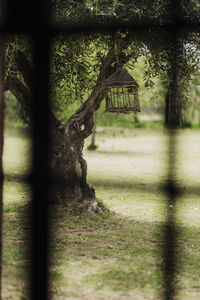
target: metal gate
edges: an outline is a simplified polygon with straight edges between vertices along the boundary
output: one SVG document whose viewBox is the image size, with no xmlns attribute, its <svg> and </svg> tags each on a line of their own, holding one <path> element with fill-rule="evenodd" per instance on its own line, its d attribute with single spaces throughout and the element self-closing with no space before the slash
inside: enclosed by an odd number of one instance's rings
<svg viewBox="0 0 200 300">
<path fill-rule="evenodd" d="M 25 1 L 8 1 L 8 8 L 0 15 L 2 19 L 1 25 L 1 48 L 4 40 L 9 33 L 15 34 L 22 33 L 29 35 L 34 42 L 34 101 L 32 109 L 33 119 L 33 128 L 32 132 L 33 140 L 33 171 L 27 180 L 31 185 L 33 193 L 33 201 L 31 221 L 32 232 L 31 237 L 31 283 L 30 287 L 31 291 L 31 299 L 40 300 L 49 299 L 48 293 L 49 289 L 48 282 L 48 242 L 50 238 L 48 227 L 48 193 L 49 185 L 53 183 L 49 175 L 48 158 L 49 128 L 49 80 L 50 42 L 54 35 L 60 33 L 84 33 L 88 31 L 103 31 L 107 32 L 118 29 L 115 25 L 99 25 L 93 28 L 89 26 L 84 27 L 83 24 L 77 24 L 69 28 L 61 24 L 57 25 L 51 22 L 50 13 L 51 12 L 50 1 Z M 169 140 L 168 151 L 174 154 L 169 156 L 168 168 L 168 179 L 164 191 L 168 200 L 168 216 L 167 221 L 164 227 L 165 241 L 163 255 L 164 265 L 163 270 L 165 285 L 163 299 L 168 300 L 174 298 L 176 288 L 174 279 L 176 270 L 176 249 L 177 245 L 175 223 L 175 210 L 171 210 L 170 206 L 176 204 L 177 197 L 180 195 L 174 175 L 174 171 L 176 159 L 176 149 L 174 148 L 176 137 L 175 131 L 168 129 Z M 2 221 L 2 188 L 3 180 L 2 161 L 3 139 L 3 105 L 4 107 L 2 79 L 0 85 L 0 152 L 0 216 Z M 179 30 L 186 25 L 191 31 L 197 24 L 183 24 L 181 20 L 177 20 L 176 15 L 173 23 L 167 28 L 173 32 Z M 150 25 L 142 25 L 136 28 L 130 24 L 130 29 L 143 30 L 147 30 L 152 29 Z M 2 67 L 4 54 L 1 50 L 1 80 L 2 78 Z M 1 236 L 1 241 L 0 246 L 2 251 L 2 235 L 0 231 Z M 3 0 L 1 4 L 1 9 L 3 9 Z M 2 223 L 0 221 L 0 230 Z"/>
</svg>

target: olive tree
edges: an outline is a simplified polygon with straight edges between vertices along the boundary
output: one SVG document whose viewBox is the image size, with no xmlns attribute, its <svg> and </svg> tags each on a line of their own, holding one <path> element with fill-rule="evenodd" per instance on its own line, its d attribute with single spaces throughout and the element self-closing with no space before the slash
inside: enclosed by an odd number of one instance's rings
<svg viewBox="0 0 200 300">
<path fill-rule="evenodd" d="M 176 6 L 176 1 L 160 0 L 143 1 L 113 0 L 112 5 L 108 5 L 106 1 L 89 0 L 85 1 L 64 1 L 54 0 L 53 7 L 52 22 L 56 25 L 67 29 L 67 33 L 54 35 L 50 47 L 51 54 L 50 69 L 50 121 L 51 127 L 50 138 L 50 165 L 53 175 L 62 179 L 62 184 L 58 184 L 53 193 L 52 201 L 63 204 L 69 209 L 73 210 L 79 207 L 94 211 L 98 211 L 102 209 L 96 200 L 95 191 L 87 182 L 87 165 L 82 153 L 85 139 L 92 133 L 94 123 L 93 118 L 106 94 L 105 83 L 107 78 L 120 67 L 128 65 L 131 69 L 141 55 L 146 55 L 145 74 L 145 85 L 150 88 L 153 83 L 151 78 L 158 75 L 163 81 L 168 91 L 166 95 L 166 125 L 176 127 L 181 124 L 181 102 L 184 98 L 186 88 L 189 82 L 191 74 L 198 71 L 199 31 L 190 28 L 190 24 L 182 29 L 181 27 L 175 32 L 175 20 L 179 20 L 185 24 L 198 22 L 200 9 L 197 1 L 182 1 L 182 7 Z M 7 48 L 7 69 L 5 81 L 5 88 L 13 93 L 31 119 L 31 110 L 33 99 L 33 76 L 34 68 L 32 56 L 32 40 L 23 36 L 11 36 Z M 61 112 L 67 110 L 69 103 L 76 101 L 81 105 L 64 123 L 61 117 Z"/>
</svg>

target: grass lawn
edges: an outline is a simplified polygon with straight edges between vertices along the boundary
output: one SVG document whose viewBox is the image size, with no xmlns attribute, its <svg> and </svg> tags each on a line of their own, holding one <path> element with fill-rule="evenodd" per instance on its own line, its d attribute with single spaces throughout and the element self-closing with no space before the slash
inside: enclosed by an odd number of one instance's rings
<svg viewBox="0 0 200 300">
<path fill-rule="evenodd" d="M 99 128 L 97 135 L 98 150 L 93 152 L 87 151 L 85 146 L 84 155 L 88 163 L 88 182 L 95 187 L 97 197 L 111 210 L 99 215 L 76 216 L 70 217 L 58 208 L 52 213 L 51 274 L 51 289 L 52 299 L 62 300 L 67 299 L 93 300 L 108 299 L 161 299 L 162 285 L 162 271 L 161 273 L 163 237 L 162 229 L 166 218 L 167 202 L 162 187 L 167 175 L 169 154 L 167 149 L 168 139 L 164 131 L 159 130 L 139 129 Z M 30 198 L 30 190 L 28 186 L 20 181 L 21 176 L 27 174 L 29 170 L 30 139 L 25 131 L 7 128 L 5 138 L 4 167 L 6 175 L 4 189 L 4 228 L 3 273 L 3 299 L 27 299 L 26 294 L 28 259 L 27 253 L 28 245 L 28 237 L 27 218 L 22 209 Z M 184 194 L 179 197 L 176 207 L 170 209 L 176 209 L 179 256 L 176 280 L 178 288 L 177 299 L 184 300 L 200 299 L 200 207 L 198 186 L 200 181 L 199 167 L 200 163 L 200 138 L 199 131 L 191 130 L 183 130 L 178 134 L 177 155 L 175 177 Z M 86 142 L 86 147 L 90 141 L 90 137 Z"/>
</svg>

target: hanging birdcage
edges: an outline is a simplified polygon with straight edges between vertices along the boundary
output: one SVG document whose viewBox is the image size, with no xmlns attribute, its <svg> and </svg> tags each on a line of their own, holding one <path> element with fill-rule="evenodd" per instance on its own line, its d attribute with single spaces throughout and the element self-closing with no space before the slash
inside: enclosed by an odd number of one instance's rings
<svg viewBox="0 0 200 300">
<path fill-rule="evenodd" d="M 140 107 L 138 95 L 138 87 L 139 87 L 137 83 L 129 74 L 126 69 L 125 69 L 121 67 L 106 80 L 106 87 L 107 93 L 105 99 L 106 97 L 106 112 L 128 113 L 133 112 L 141 112 Z"/>
</svg>

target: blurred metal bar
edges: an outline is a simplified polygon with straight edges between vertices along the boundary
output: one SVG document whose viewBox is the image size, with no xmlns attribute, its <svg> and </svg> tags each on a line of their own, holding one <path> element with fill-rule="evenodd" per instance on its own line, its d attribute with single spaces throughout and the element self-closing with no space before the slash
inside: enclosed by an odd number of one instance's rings
<svg viewBox="0 0 200 300">
<path fill-rule="evenodd" d="M 49 182 L 48 165 L 49 120 L 48 97 L 49 75 L 49 39 L 48 34 L 38 32 L 38 33 L 35 37 L 35 47 L 34 52 L 35 59 L 34 63 L 35 71 L 33 115 L 33 196 L 32 219 L 32 266 L 31 289 L 32 299 L 37 300 L 44 300 L 48 298 L 48 184 Z"/>
<path fill-rule="evenodd" d="M 48 26 L 49 3 L 46 1 L 41 2 L 37 1 L 35 7 L 37 19 L 35 19 L 36 30 L 33 36 L 34 44 L 34 92 L 33 115 L 33 195 L 32 218 L 32 249 L 31 268 L 32 272 L 31 277 L 31 300 L 45 300 L 49 298 L 48 295 L 49 288 L 48 287 L 48 262 L 48 217 L 49 167 L 48 147 L 49 139 L 49 56 L 50 32 Z"/>
<path fill-rule="evenodd" d="M 60 22 L 55 22 L 55 20 L 52 20 L 51 29 L 54 34 L 62 33 L 66 32 L 67 33 L 77 33 L 98 32 L 104 32 L 111 33 L 115 32 L 119 30 L 125 31 L 128 29 L 134 31 L 134 35 L 137 32 L 141 32 L 145 33 L 149 31 L 154 32 L 161 31 L 169 31 L 174 32 L 177 30 L 187 29 L 191 31 L 195 31 L 199 27 L 200 23 L 199 20 L 192 21 L 191 19 L 186 20 L 174 18 L 175 19 L 168 20 L 164 23 L 160 24 L 160 21 L 151 23 L 149 19 L 149 22 L 139 23 L 131 20 L 127 21 L 122 20 L 121 22 L 110 19 L 108 19 L 104 22 L 100 21 L 99 23 L 96 19 L 91 17 L 86 20 L 82 21 L 73 22 L 73 23 L 69 21 L 64 24 Z"/>
<path fill-rule="evenodd" d="M 182 49 L 182 44 L 179 39 L 179 35 L 177 31 L 172 35 L 172 39 L 170 47 L 170 61 L 171 69 L 169 75 L 169 89 L 167 93 L 165 110 L 165 123 L 168 133 L 168 176 L 165 190 L 167 198 L 166 208 L 167 210 L 167 219 L 164 228 L 163 262 L 164 287 L 163 298 L 165 300 L 171 300 L 176 299 L 177 294 L 176 277 L 178 273 L 178 263 L 177 265 L 178 257 L 177 232 L 176 225 L 176 206 L 177 198 L 180 196 L 181 192 L 176 181 L 176 171 L 177 151 L 176 147 L 177 143 L 177 131 L 181 125 L 181 113 L 180 96 L 178 91 L 180 75 L 179 68 L 181 61 L 180 49 Z"/>
<path fill-rule="evenodd" d="M 31 258 L 30 291 L 31 299 L 44 300 L 48 298 L 48 207 L 48 185 L 49 181 L 48 170 L 48 135 L 49 131 L 48 104 L 49 72 L 49 35 L 50 37 L 49 24 L 50 1 L 46 0 L 45 1 L 33 0 L 28 1 L 24 0 L 18 1 L 7 0 L 7 7 L 8 13 L 5 24 L 2 31 L 14 34 L 22 33 L 27 34 L 33 39 L 34 51 L 34 80 L 33 85 L 34 95 L 34 101 L 32 105 L 33 128 L 32 132 L 33 136 L 33 171 L 31 177 L 33 195 L 31 219 L 32 223 L 31 244 Z"/>
<path fill-rule="evenodd" d="M 102 181 L 97 181 L 93 179 L 92 184 L 96 186 L 96 187 L 100 187 L 102 186 L 107 187 L 111 185 L 115 188 L 116 185 L 122 189 L 128 189 L 131 191 L 143 192 L 147 191 L 150 193 L 154 193 L 155 189 L 155 185 L 154 184 L 134 182 L 133 184 L 129 182 L 123 182 L 122 186 L 118 184 L 120 183 L 115 183 L 112 179 L 101 182 Z M 16 175 L 4 172 L 4 180 L 7 180 L 11 182 L 20 183 L 30 184 L 32 177 L 24 175 Z M 184 194 L 186 196 L 190 195 L 199 196 L 200 192 L 200 187 L 191 184 L 186 187 L 185 184 L 183 187 L 179 186 L 179 193 Z M 59 184 L 63 185 L 66 184 L 66 180 L 61 177 L 51 176 L 50 181 L 49 179 L 49 184 L 51 187 L 56 186 Z M 166 193 L 166 181 L 165 184 L 156 185 L 156 190 L 159 192 L 163 192 L 164 188 Z"/>
<path fill-rule="evenodd" d="M 176 206 L 177 198 L 179 195 L 179 190 L 176 183 L 175 177 L 176 155 L 176 129 L 168 129 L 169 144 L 168 157 L 169 155 L 168 165 L 169 163 L 168 176 L 168 181 L 167 179 L 165 190 L 167 198 L 166 200 L 167 202 L 166 206 L 167 212 L 167 217 L 166 222 L 164 226 L 164 234 L 163 257 L 163 267 L 164 283 L 163 300 L 172 300 L 176 298 L 177 289 L 175 277 L 177 273 L 177 253 L 178 249 L 177 242 L 176 219 Z"/>
<path fill-rule="evenodd" d="M 2 256 L 3 240 L 2 236 L 3 214 L 3 183 L 4 179 L 3 172 L 3 155 L 4 133 L 4 110 L 5 106 L 4 97 L 4 74 L 5 52 L 5 36 L 1 34 L 0 35 L 0 300 L 2 299 Z M 1 0 L 3 1 L 0 1 L 0 27 L 1 31 L 4 25 L 5 19 L 5 1 Z"/>
<path fill-rule="evenodd" d="M 4 86 L 3 82 L 4 78 L 4 71 L 5 51 L 5 47 L 4 40 L 2 36 L 0 36 L 0 299 L 2 299 L 1 296 L 1 285 L 2 265 L 2 228 L 3 208 L 3 181 L 4 177 L 3 176 L 3 153 L 4 133 L 4 105 L 5 107 L 4 98 Z"/>
<path fill-rule="evenodd" d="M 146 32 L 150 29 L 153 31 L 175 30 L 184 28 L 193 31 L 199 24 L 179 20 L 178 25 L 176 17 L 174 23 L 158 24 L 147 24 L 141 25 L 129 23 L 111 23 L 105 24 L 95 23 L 94 19 L 89 23 L 79 24 L 75 24 L 71 27 L 60 24 L 55 24 L 50 25 L 48 20 L 49 6 L 48 1 L 10 1 L 8 3 L 10 14 L 7 20 L 7 26 L 1 31 L 13 32 L 22 32 L 31 34 L 34 40 L 34 65 L 35 69 L 34 84 L 34 101 L 32 110 L 33 112 L 33 136 L 34 140 L 33 145 L 34 148 L 33 157 L 34 164 L 32 177 L 31 177 L 33 189 L 32 224 L 32 229 L 31 284 L 31 299 L 43 300 L 48 299 L 48 186 L 50 181 L 49 176 L 48 151 L 49 135 L 49 105 L 48 101 L 49 75 L 49 46 L 51 33 L 72 32 L 84 33 L 90 31 L 98 32 L 103 31 L 109 32 L 118 30 L 120 26 L 123 30 L 134 29 L 134 32 L 141 31 Z M 164 276 L 164 299 L 167 300 L 173 299 L 176 292 L 175 282 L 176 264 L 176 251 L 175 206 L 178 194 L 174 173 L 176 153 L 176 131 L 171 129 L 169 125 L 169 167 L 168 180 L 166 185 L 167 201 L 167 221 L 164 229 L 165 239 L 164 250 L 163 254 L 164 266 L 163 272 Z M 3 109 L 4 105 L 2 80 L 0 80 L 0 183 L 0 214 L 2 214 L 2 185 L 3 181 L 2 164 L 3 136 Z"/>
<path fill-rule="evenodd" d="M 4 112 L 5 108 L 4 93 L 4 78 L 5 56 L 5 35 L 0 32 L 0 300 L 2 299 L 2 257 L 3 239 L 2 235 L 3 215 L 3 184 L 4 180 L 3 167 L 3 157 L 4 135 Z M 6 1 L 2 0 L 0 2 L 0 28 L 1 32 L 4 26 L 6 14 L 6 9 L 5 2 Z"/>
</svg>

